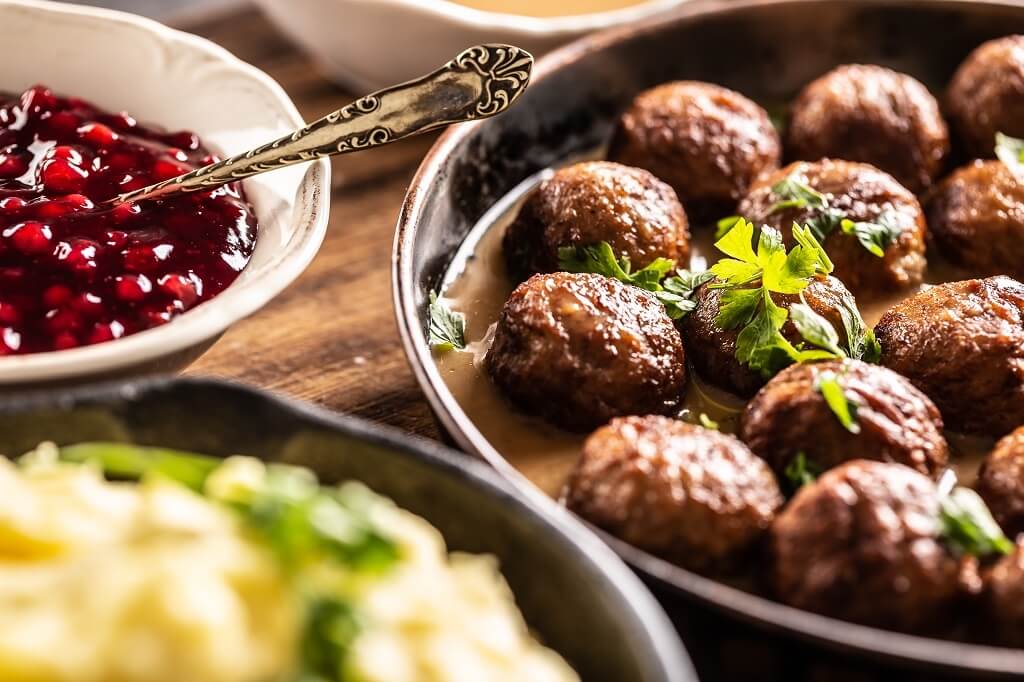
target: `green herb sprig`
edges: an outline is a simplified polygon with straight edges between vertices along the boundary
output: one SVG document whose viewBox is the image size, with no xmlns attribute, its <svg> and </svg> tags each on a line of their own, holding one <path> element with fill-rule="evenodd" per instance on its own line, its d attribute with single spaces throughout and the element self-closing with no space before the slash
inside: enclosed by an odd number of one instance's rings
<svg viewBox="0 0 1024 682">
<path fill-rule="evenodd" d="M 806 224 L 811 230 L 817 240 L 822 242 L 837 229 L 841 229 L 843 233 L 856 237 L 863 247 L 877 257 L 884 257 L 884 251 L 898 239 L 903 230 L 898 213 L 890 210 L 883 212 L 875 221 L 865 222 L 857 222 L 847 219 L 842 212 L 830 205 L 828 198 L 803 181 L 798 171 L 795 171 L 772 187 L 770 191 L 780 199 L 769 210 L 770 214 L 793 208 L 802 210 L 808 209 L 813 213 Z"/>
<path fill-rule="evenodd" d="M 428 343 L 435 351 L 446 352 L 453 350 L 461 350 L 465 348 L 465 318 L 462 313 L 454 312 L 438 300 L 437 292 L 430 292 L 429 304 Z"/>
<path fill-rule="evenodd" d="M 1001 132 L 997 132 L 995 136 L 995 153 L 998 159 L 1019 179 L 1024 179 L 1024 139 L 1012 137 Z"/>
<path fill-rule="evenodd" d="M 816 379 L 814 387 L 822 396 L 830 409 L 844 428 L 852 434 L 860 434 L 861 428 L 857 416 L 857 412 L 859 405 L 846 394 L 837 374 L 831 371 L 821 373 Z"/>
<path fill-rule="evenodd" d="M 559 267 L 566 272 L 599 274 L 652 292 L 662 303 L 671 319 L 680 319 L 697 307 L 693 297 L 695 290 L 714 276 L 710 272 L 694 273 L 687 270 L 679 270 L 670 275 L 676 265 L 672 259 L 658 258 L 642 269 L 633 271 L 628 257 L 617 258 L 611 244 L 603 241 L 593 245 L 560 247 L 559 252 Z"/>
<path fill-rule="evenodd" d="M 797 244 L 787 254 L 779 231 L 766 226 L 761 230 L 756 252 L 753 247 L 754 225 L 746 220 L 740 220 L 714 245 L 726 256 L 710 268 L 717 279 L 708 286 L 722 290 L 715 324 L 722 330 L 740 329 L 736 344 L 736 358 L 767 379 L 789 364 L 844 356 L 837 344 L 826 340 L 824 346 L 819 345 L 825 334 L 811 330 L 829 324 L 806 306 L 797 312 L 800 327 L 809 332 L 804 341 L 818 348 L 796 347 L 780 332 L 790 313 L 775 303 L 771 294 L 799 294 L 808 286 L 814 276 L 828 274 L 834 268 L 823 248 L 807 228 L 794 224 L 793 234 Z"/>
<path fill-rule="evenodd" d="M 798 452 L 786 467 L 784 473 L 791 490 L 795 491 L 804 486 L 814 483 L 821 473 L 821 469 L 807 458 L 805 452 Z"/>
<path fill-rule="evenodd" d="M 940 534 L 953 551 L 960 555 L 969 555 L 983 557 L 994 554 L 1009 555 L 1014 549 L 1014 544 L 1007 538 L 994 519 L 981 497 L 973 490 L 957 486 L 947 495 L 941 496 L 939 514 Z"/>
</svg>

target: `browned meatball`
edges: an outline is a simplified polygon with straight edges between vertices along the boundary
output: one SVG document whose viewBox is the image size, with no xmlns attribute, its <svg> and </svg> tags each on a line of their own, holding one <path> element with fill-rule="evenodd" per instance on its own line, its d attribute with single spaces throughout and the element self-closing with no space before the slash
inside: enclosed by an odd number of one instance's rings
<svg viewBox="0 0 1024 682">
<path fill-rule="evenodd" d="M 509 273 L 518 281 L 540 272 L 559 271 L 558 249 L 562 247 L 591 245 L 603 241 L 608 242 L 618 255 L 628 257 L 635 268 L 642 268 L 661 256 L 673 260 L 682 268 L 688 264 L 690 246 L 687 217 L 672 188 L 644 170 L 607 162 L 584 162 L 560 170 L 530 193 L 516 217 L 504 234 L 503 249 Z"/>
<path fill-rule="evenodd" d="M 902 465 L 856 459 L 827 472 L 814 483 L 803 487 L 777 518 L 770 532 L 776 595 L 788 605 L 872 626 L 912 631 L 928 629 L 941 621 L 959 593 L 959 562 L 938 539 L 938 492 L 930 479 Z"/>
<path fill-rule="evenodd" d="M 997 131 L 1016 137 L 1024 137 L 1024 36 L 1016 35 L 987 42 L 974 50 L 960 66 L 950 82 L 945 99 L 945 106 L 952 126 L 966 152 L 973 157 L 990 158 L 994 156 L 994 139 Z"/>
<path fill-rule="evenodd" d="M 681 326 L 689 359 L 701 380 L 742 397 L 752 397 L 766 382 L 765 378 L 736 359 L 736 344 L 740 329 L 722 330 L 715 321 L 718 314 L 721 291 L 704 285 L 695 294 L 696 308 L 683 319 Z M 839 335 L 841 345 L 847 342 L 840 312 L 842 295 L 849 295 L 842 283 L 834 277 L 814 279 L 803 293 L 804 299 L 813 310 L 831 323 Z M 792 343 L 802 342 L 802 337 L 791 321 L 787 321 L 781 332 Z M 800 301 L 799 296 L 773 294 L 773 302 L 786 309 Z"/>
<path fill-rule="evenodd" d="M 984 587 L 983 598 L 984 622 L 991 630 L 991 634 L 998 642 L 1015 647 L 1024 647 L 1024 544 L 1018 543 L 1015 549 L 1010 555 L 1003 557 L 983 573 Z"/>
<path fill-rule="evenodd" d="M 780 156 L 779 137 L 765 110 L 737 92 L 710 83 L 682 81 L 662 85 L 639 94 L 619 121 L 610 145 L 609 158 L 624 164 L 647 169 L 673 187 L 689 213 L 700 218 L 717 217 L 732 210 L 754 179 L 762 172 L 777 168 Z"/>
<path fill-rule="evenodd" d="M 686 362 L 680 336 L 658 299 L 649 292 L 600 275 L 558 273 L 535 275 L 515 289 L 501 311 L 491 347 L 485 358 L 485 367 L 495 384 L 523 411 L 540 416 L 569 430 L 590 430 L 614 417 L 639 413 L 669 414 L 679 409 L 686 385 Z"/>
<path fill-rule="evenodd" d="M 905 376 L 933 400 L 942 414 L 947 428 L 966 433 L 1001 436 L 1024 422 L 1024 285 L 1006 276 L 941 284 L 905 300 L 885 313 L 875 329 L 882 351 L 882 364 Z"/>
<path fill-rule="evenodd" d="M 968 268 L 980 275 L 1008 275 L 1018 278 L 1024 277 L 1024 186 L 1002 162 L 978 160 L 956 171 L 940 183 L 930 195 L 926 205 L 930 234 L 935 244 L 947 260 Z"/>
<path fill-rule="evenodd" d="M 881 219 L 900 229 L 899 236 L 885 249 L 883 258 L 866 251 L 855 235 L 844 233 L 837 225 L 822 243 L 835 266 L 834 274 L 857 296 L 885 293 L 916 286 L 921 283 L 926 266 L 925 247 L 926 226 L 922 210 L 915 196 L 889 175 L 868 164 L 827 159 L 815 162 L 797 162 L 757 180 L 737 209 L 737 213 L 756 225 L 768 224 L 779 229 L 790 246 L 793 242 L 791 232 L 793 223 L 806 224 L 821 216 L 823 210 L 811 207 L 772 210 L 782 199 L 772 191 L 773 186 L 788 178 L 796 179 L 823 195 L 831 210 L 854 222 L 874 223 Z"/>
<path fill-rule="evenodd" d="M 776 481 L 767 465 L 751 453 L 737 438 L 666 417 L 648 416 L 616 419 L 593 433 L 585 442 L 582 453 L 567 483 L 566 505 L 582 517 L 631 544 L 694 570 L 728 570 L 766 531 L 783 500 Z"/>
<path fill-rule="evenodd" d="M 802 453 L 816 468 L 829 469 L 848 461 L 861 458 L 903 464 L 936 479 L 944 470 L 948 459 L 948 447 L 942 432 L 943 424 L 939 412 L 931 401 L 904 378 L 888 369 L 856 360 L 837 361 L 790 366 L 770 380 L 747 406 L 742 418 L 740 436 L 753 452 L 764 459 L 781 475 L 797 454 Z M 817 388 L 822 376 L 834 376 L 854 410 L 859 433 L 853 434 L 842 425 Z"/>
<path fill-rule="evenodd" d="M 948 131 L 935 99 L 921 83 L 909 76 L 880 66 L 851 64 L 838 67 L 806 86 L 792 105 L 786 138 L 787 152 L 792 158 L 811 160 L 829 157 L 869 163 L 889 173 L 912 192 L 920 192 L 929 187 L 942 170 L 949 151 Z"/>
<path fill-rule="evenodd" d="M 1003 531 L 1011 538 L 1024 532 L 1024 427 L 1020 427 L 1000 440 L 992 452 L 987 455 L 980 469 L 976 489 L 984 500 Z"/>
</svg>

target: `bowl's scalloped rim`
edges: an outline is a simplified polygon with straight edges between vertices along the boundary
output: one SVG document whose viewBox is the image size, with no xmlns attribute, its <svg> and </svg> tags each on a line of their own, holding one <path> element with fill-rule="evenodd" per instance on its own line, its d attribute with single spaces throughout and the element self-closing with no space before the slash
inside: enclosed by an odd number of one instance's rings
<svg viewBox="0 0 1024 682">
<path fill-rule="evenodd" d="M 595 527 L 590 527 L 632 566 L 681 596 L 710 605 L 749 623 L 841 651 L 854 651 L 872 659 L 889 660 L 937 670 L 1017 676 L 1024 670 L 1024 650 L 936 639 L 873 628 L 801 610 L 696 574 L 636 548 Z M 459 124 L 443 134 L 427 154 L 413 178 L 399 216 L 392 254 L 392 286 L 395 315 L 407 360 L 437 419 L 461 449 L 488 462 L 525 496 L 531 499 L 547 496 L 507 462 L 474 425 L 448 389 L 432 357 L 422 323 L 422 312 L 417 305 L 417 286 L 413 276 L 413 245 L 424 199 L 430 188 L 443 180 L 447 158 L 486 121 Z M 536 82 L 591 53 L 631 37 L 657 31 L 662 26 L 691 20 L 707 14 L 741 12 L 755 7 L 817 3 L 825 0 L 691 0 L 667 15 L 582 38 L 552 52 L 537 61 L 532 81 Z M 1017 0 L 858 0 L 864 4 L 882 4 L 971 6 L 980 4 L 1024 11 Z"/>
<path fill-rule="evenodd" d="M 325 237 L 329 215 L 331 168 L 326 158 L 312 162 L 299 187 L 296 208 L 309 207 L 294 233 L 302 236 L 278 262 L 278 267 L 266 271 L 261 277 L 234 284 L 217 296 L 163 325 L 106 343 L 60 351 L 0 357 L 0 385 L 58 381 L 114 372 L 120 369 L 156 361 L 197 346 L 218 336 L 234 323 L 257 311 L 283 290 L 302 273 L 316 255 Z M 48 0 L 3 0 L 5 6 L 36 12 L 112 22 L 145 31 L 168 47 L 187 49 L 244 77 L 270 94 L 280 113 L 296 128 L 305 125 L 305 121 L 284 89 L 266 73 L 236 57 L 227 50 L 201 37 L 171 28 L 150 19 L 114 10 L 56 3 Z"/>
</svg>

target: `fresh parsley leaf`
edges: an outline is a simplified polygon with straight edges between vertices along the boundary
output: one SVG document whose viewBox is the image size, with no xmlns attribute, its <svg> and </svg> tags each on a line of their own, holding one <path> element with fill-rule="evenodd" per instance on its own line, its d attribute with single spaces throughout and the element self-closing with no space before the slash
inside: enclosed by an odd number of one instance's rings
<svg viewBox="0 0 1024 682">
<path fill-rule="evenodd" d="M 754 252 L 752 246 L 754 234 L 754 225 L 748 221 L 742 219 L 721 238 L 715 242 L 715 247 L 724 254 L 744 263 L 760 266 L 757 256 Z"/>
<path fill-rule="evenodd" d="M 676 274 L 666 278 L 661 282 L 660 291 L 655 291 L 655 294 L 663 304 L 669 317 L 674 320 L 681 318 L 696 308 L 696 302 L 692 299 L 697 289 L 704 284 L 714 278 L 714 274 L 709 271 L 696 273 L 686 270 L 678 270 Z"/>
<path fill-rule="evenodd" d="M 438 301 L 436 292 L 431 292 L 430 296 L 429 311 L 428 340 L 430 346 L 435 350 L 442 352 L 465 348 L 465 317 L 460 313 L 454 312 Z"/>
<path fill-rule="evenodd" d="M 719 430 L 720 426 L 718 422 L 710 418 L 707 414 L 703 412 L 699 414 L 699 421 L 701 425 L 705 428 L 713 430 Z"/>
<path fill-rule="evenodd" d="M 994 519 L 981 497 L 973 490 L 957 486 L 947 495 L 941 497 L 939 515 L 940 533 L 950 547 L 958 554 L 984 557 L 993 554 L 1010 554 L 1014 549 L 1013 543 L 1007 538 Z"/>
<path fill-rule="evenodd" d="M 856 222 L 846 219 L 841 220 L 841 228 L 844 233 L 855 236 L 863 247 L 872 254 L 880 258 L 884 257 L 885 249 L 897 240 L 903 231 L 899 214 L 893 211 L 885 211 L 873 222 Z"/>
<path fill-rule="evenodd" d="M 794 172 L 779 182 L 772 186 L 771 190 L 780 200 L 769 209 L 769 214 L 792 208 L 803 209 L 807 208 L 816 209 L 823 209 L 829 207 L 825 196 L 808 185 L 798 172 Z"/>
<path fill-rule="evenodd" d="M 821 473 L 821 469 L 807 458 L 804 452 L 798 452 L 785 469 L 784 473 L 791 487 L 794 491 L 806 485 L 813 484 Z"/>
<path fill-rule="evenodd" d="M 881 358 L 881 347 L 875 337 L 873 330 L 867 327 L 861 315 L 855 300 L 851 293 L 844 289 L 840 297 L 838 309 L 845 330 L 849 357 L 876 364 Z"/>
<path fill-rule="evenodd" d="M 780 331 L 788 316 L 787 310 L 778 306 L 772 301 L 769 290 L 762 288 L 757 290 L 761 295 L 760 305 L 749 324 L 740 331 L 736 341 L 736 356 L 738 360 L 760 374 L 765 379 L 769 378 L 798 358 L 798 352 Z"/>
<path fill-rule="evenodd" d="M 629 283 L 649 291 L 661 291 L 661 280 L 675 268 L 675 261 L 664 258 L 657 258 L 643 269 L 631 274 Z M 628 267 L 628 260 L 625 258 L 626 262 Z"/>
<path fill-rule="evenodd" d="M 822 245 L 820 239 L 816 236 L 811 228 L 794 223 L 791 231 L 794 239 L 800 247 L 807 251 L 816 254 L 816 269 L 819 274 L 827 275 L 832 273 L 834 269 L 834 265 Z"/>
<path fill-rule="evenodd" d="M 857 404 L 848 398 L 835 372 L 828 371 L 820 374 L 816 379 L 815 387 L 825 400 L 831 410 L 845 429 L 853 434 L 859 434 L 861 429 L 857 417 Z"/>
<path fill-rule="evenodd" d="M 792 321 L 805 341 L 827 351 L 825 357 L 841 358 L 846 357 L 846 353 L 840 346 L 838 334 L 831 323 L 812 309 L 801 297 L 801 303 L 790 306 L 790 314 Z"/>
<path fill-rule="evenodd" d="M 762 288 L 749 288 L 747 289 L 727 289 L 721 293 L 719 301 L 719 310 L 714 323 L 722 330 L 731 330 L 749 324 L 759 307 L 761 300 Z"/>
<path fill-rule="evenodd" d="M 806 221 L 807 228 L 811 230 L 817 240 L 822 242 L 833 232 L 839 228 L 845 216 L 834 208 L 825 208 L 818 211 Z"/>
<path fill-rule="evenodd" d="M 608 241 L 592 245 L 559 247 L 558 251 L 559 265 L 560 269 L 567 272 L 599 274 L 630 283 L 630 276 L 627 270 L 628 262 L 620 262 Z"/>
<path fill-rule="evenodd" d="M 995 153 L 998 159 L 1010 170 L 1012 174 L 1019 178 L 1024 178 L 1024 139 L 1015 138 L 997 131 L 995 138 Z"/>
<path fill-rule="evenodd" d="M 363 627 L 355 610 L 347 601 L 326 595 L 312 595 L 307 601 L 306 616 L 300 643 L 300 671 L 297 677 L 302 682 L 332 682 L 338 679 L 353 642 Z"/>
<path fill-rule="evenodd" d="M 736 215 L 723 218 L 717 221 L 715 237 L 716 241 L 722 238 L 737 225 L 745 220 L 740 216 L 734 216 Z"/>
</svg>

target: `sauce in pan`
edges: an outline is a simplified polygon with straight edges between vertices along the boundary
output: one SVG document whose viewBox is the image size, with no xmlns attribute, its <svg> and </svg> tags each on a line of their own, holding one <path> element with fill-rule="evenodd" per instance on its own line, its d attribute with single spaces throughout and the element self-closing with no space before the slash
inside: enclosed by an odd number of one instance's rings
<svg viewBox="0 0 1024 682">
<path fill-rule="evenodd" d="M 447 272 L 442 286 L 443 300 L 448 307 L 465 315 L 466 350 L 433 355 L 448 387 L 462 409 L 491 445 L 516 469 L 551 497 L 557 497 L 577 458 L 586 434 L 569 433 L 534 417 L 523 415 L 507 402 L 488 378 L 482 363 L 500 312 L 514 286 L 506 272 L 500 243 L 506 226 L 515 216 L 525 195 L 553 172 L 549 170 L 537 174 L 520 184 L 483 216 L 464 241 Z M 694 423 L 702 412 L 718 422 L 722 431 L 735 432 L 745 401 L 703 383 L 691 370 L 685 404 L 679 416 Z M 952 453 L 951 465 L 962 484 L 973 485 L 981 458 L 992 448 L 993 440 L 947 434 Z M 691 226 L 691 270 L 703 271 L 716 256 L 712 226 Z M 930 254 L 925 286 L 972 277 L 969 273 L 939 262 Z M 874 300 L 857 302 L 867 323 L 873 326 L 888 308 L 917 290 Z"/>
</svg>

